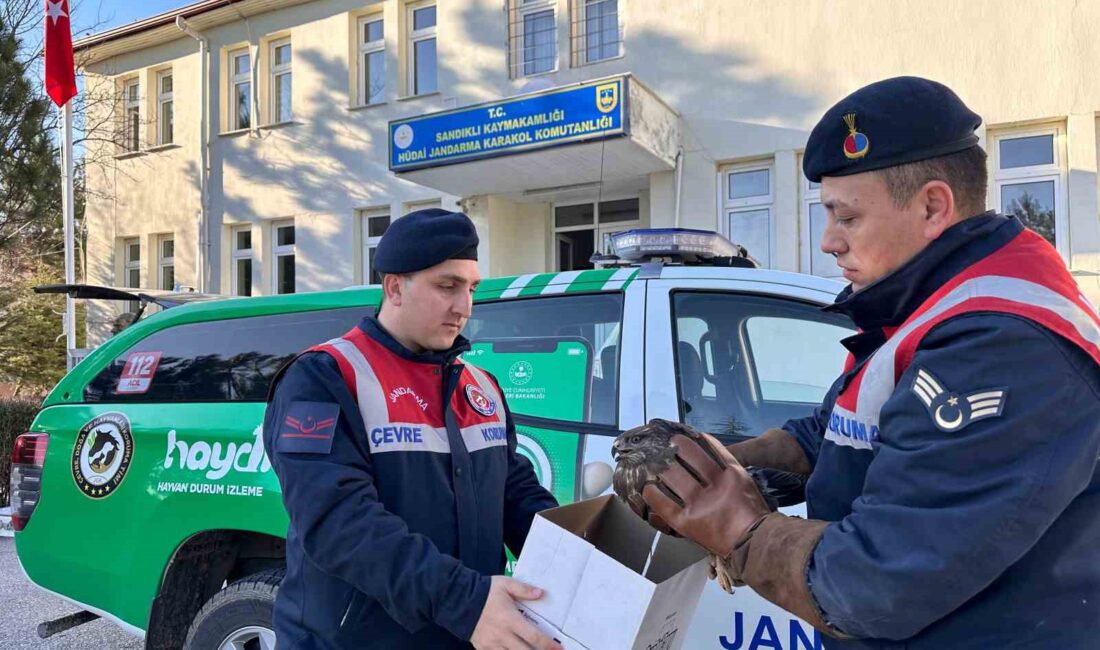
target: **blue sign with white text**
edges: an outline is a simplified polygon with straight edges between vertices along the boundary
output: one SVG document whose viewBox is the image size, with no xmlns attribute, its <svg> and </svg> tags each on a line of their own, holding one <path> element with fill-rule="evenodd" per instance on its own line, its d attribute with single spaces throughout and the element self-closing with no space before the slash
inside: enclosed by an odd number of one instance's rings
<svg viewBox="0 0 1100 650">
<path fill-rule="evenodd" d="M 470 107 L 389 122 L 390 152 L 389 169 L 396 172 L 549 147 L 574 142 L 600 139 L 627 134 L 627 77 L 616 77 Z"/>
</svg>

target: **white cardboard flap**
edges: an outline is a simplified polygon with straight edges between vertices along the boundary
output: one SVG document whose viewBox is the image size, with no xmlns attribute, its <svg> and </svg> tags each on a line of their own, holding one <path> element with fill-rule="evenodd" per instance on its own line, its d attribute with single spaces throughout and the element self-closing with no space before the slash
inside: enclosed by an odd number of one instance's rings
<svg viewBox="0 0 1100 650">
<path fill-rule="evenodd" d="M 537 516 L 533 523 L 521 554 L 513 573 L 515 579 L 543 589 L 543 597 L 534 601 L 524 601 L 527 607 L 559 628 L 563 626 L 593 549 L 591 544 L 542 517 Z"/>
<path fill-rule="evenodd" d="M 631 569 L 607 556 L 597 552 L 592 554 L 578 588 L 563 629 L 583 644 L 595 648 L 629 648 L 636 637 L 655 590 L 655 585 Z"/>
<path fill-rule="evenodd" d="M 633 647 L 637 649 L 658 648 L 665 650 L 675 650 L 681 647 L 684 641 L 695 610 L 701 597 L 708 573 L 707 560 L 699 561 L 659 584 L 644 616 L 637 635 L 637 641 Z"/>
</svg>

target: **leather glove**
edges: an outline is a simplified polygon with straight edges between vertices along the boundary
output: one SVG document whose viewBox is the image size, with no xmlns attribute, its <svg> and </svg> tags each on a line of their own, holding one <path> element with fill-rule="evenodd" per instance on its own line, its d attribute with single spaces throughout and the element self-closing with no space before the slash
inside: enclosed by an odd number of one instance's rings
<svg viewBox="0 0 1100 650">
<path fill-rule="evenodd" d="M 736 543 L 771 511 L 753 479 L 727 449 L 711 436 L 700 433 L 696 436 L 677 434 L 670 439 L 676 450 L 676 457 L 667 469 L 643 488 L 642 498 L 648 508 L 647 519 L 652 526 L 663 531 L 669 528 L 689 539 L 721 558 L 729 557 Z"/>
</svg>

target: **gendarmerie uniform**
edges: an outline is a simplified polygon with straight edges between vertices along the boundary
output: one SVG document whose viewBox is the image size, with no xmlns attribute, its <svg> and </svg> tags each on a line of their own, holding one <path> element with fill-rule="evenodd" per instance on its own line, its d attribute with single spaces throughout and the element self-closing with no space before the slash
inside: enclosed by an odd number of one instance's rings
<svg viewBox="0 0 1100 650">
<path fill-rule="evenodd" d="M 498 383 L 491 375 L 456 358 L 470 346 L 461 336 L 449 350 L 413 353 L 396 341 L 374 318 L 366 318 L 344 336 L 313 348 L 290 363 L 274 381 L 264 424 L 264 441 L 281 485 L 290 520 L 287 542 L 287 571 L 276 601 L 275 625 L 279 648 L 466 648 L 488 595 L 490 576 L 505 572 L 505 544 L 517 556 L 536 512 L 557 505 L 550 493 L 540 486 L 530 462 L 517 453 L 514 425 Z M 466 215 L 435 209 L 416 212 L 394 221 L 377 249 L 376 268 L 385 273 L 411 273 L 453 258 L 476 259 L 477 234 Z"/>
</svg>

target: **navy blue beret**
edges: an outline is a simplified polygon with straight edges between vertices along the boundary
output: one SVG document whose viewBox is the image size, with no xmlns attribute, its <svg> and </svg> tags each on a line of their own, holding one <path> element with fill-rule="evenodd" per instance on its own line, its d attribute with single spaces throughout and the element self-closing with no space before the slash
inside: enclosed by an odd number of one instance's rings
<svg viewBox="0 0 1100 650">
<path fill-rule="evenodd" d="M 827 111 L 810 134 L 803 161 L 803 172 L 810 181 L 819 182 L 823 176 L 844 176 L 918 161 L 958 152 L 977 145 L 978 141 L 975 131 L 982 119 L 967 107 L 952 90 L 940 83 L 917 77 L 896 77 L 868 85 L 847 96 Z"/>
<path fill-rule="evenodd" d="M 429 268 L 450 259 L 464 259 L 477 260 L 477 248 L 479 240 L 474 224 L 466 214 L 435 208 L 412 212 L 392 222 L 376 248 L 374 263 L 374 269 L 381 273 L 410 273 Z"/>
</svg>

